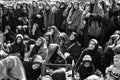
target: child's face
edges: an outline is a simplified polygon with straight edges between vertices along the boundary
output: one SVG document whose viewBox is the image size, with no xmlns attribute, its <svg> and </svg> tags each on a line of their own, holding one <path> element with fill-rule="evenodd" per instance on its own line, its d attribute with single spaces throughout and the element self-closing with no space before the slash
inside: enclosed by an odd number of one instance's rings
<svg viewBox="0 0 120 80">
<path fill-rule="evenodd" d="M 119 66 L 120 64 L 120 54 L 118 54 L 114 56 L 114 64 L 115 66 Z"/>
</svg>

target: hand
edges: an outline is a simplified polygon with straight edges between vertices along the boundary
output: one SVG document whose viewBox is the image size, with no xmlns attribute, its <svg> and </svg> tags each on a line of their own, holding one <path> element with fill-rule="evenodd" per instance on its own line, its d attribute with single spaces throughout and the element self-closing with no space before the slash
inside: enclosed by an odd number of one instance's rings
<svg viewBox="0 0 120 80">
<path fill-rule="evenodd" d="M 39 18 L 41 18 L 41 15 L 39 14 L 35 15 Z"/>
<path fill-rule="evenodd" d="M 85 16 L 88 17 L 89 17 L 91 13 L 89 13 Z"/>
</svg>

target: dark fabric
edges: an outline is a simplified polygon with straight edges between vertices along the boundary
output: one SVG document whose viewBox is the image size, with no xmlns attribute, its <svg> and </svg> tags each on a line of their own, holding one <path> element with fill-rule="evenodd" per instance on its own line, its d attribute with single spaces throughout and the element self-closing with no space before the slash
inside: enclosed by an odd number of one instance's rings
<svg viewBox="0 0 120 80">
<path fill-rule="evenodd" d="M 52 80 L 66 80 L 66 77 L 65 72 L 61 71 L 56 71 L 58 72 L 53 73 L 51 77 L 52 77 Z"/>
<path fill-rule="evenodd" d="M 84 50 L 81 56 L 81 60 L 79 61 L 82 61 L 82 58 L 86 55 L 90 55 L 92 58 L 93 64 L 96 66 L 94 67 L 100 70 L 101 70 L 101 54 L 99 50 L 98 51 L 98 46 L 97 48 L 93 50 L 87 49 Z"/>
<path fill-rule="evenodd" d="M 87 77 L 93 75 L 95 73 L 95 69 L 94 65 L 90 64 L 90 67 L 86 68 L 85 66 L 84 68 L 84 61 L 82 65 L 81 64 L 78 71 L 81 79 L 82 80 L 86 79 Z"/>
<path fill-rule="evenodd" d="M 70 56 L 72 56 L 75 60 L 76 62 L 81 54 L 81 46 L 79 42 L 76 42 L 71 45 L 69 47 L 67 51 L 69 54 L 70 52 Z"/>
</svg>

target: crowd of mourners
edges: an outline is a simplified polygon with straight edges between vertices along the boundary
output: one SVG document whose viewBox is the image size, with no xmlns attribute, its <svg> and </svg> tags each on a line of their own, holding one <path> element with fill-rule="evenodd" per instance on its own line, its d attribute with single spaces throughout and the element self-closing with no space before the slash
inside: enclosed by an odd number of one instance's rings
<svg viewBox="0 0 120 80">
<path fill-rule="evenodd" d="M 53 4 L 44 1 L 40 2 L 33 1 L 32 3 L 17 3 L 12 6 L 7 6 L 4 4 L 0 4 L 0 80 L 69 80 L 73 79 L 80 80 L 120 80 L 120 3 L 116 0 L 110 0 L 107 2 L 104 0 L 98 1 L 100 0 L 91 0 L 86 2 L 61 2 L 57 1 Z"/>
</svg>

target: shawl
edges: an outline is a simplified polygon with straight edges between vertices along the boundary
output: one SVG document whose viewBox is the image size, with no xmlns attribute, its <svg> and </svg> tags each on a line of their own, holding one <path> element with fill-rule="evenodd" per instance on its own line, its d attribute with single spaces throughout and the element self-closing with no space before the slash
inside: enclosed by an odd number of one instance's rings
<svg viewBox="0 0 120 80">
<path fill-rule="evenodd" d="M 0 74 L 0 80 L 4 79 L 8 79 L 9 78 L 11 80 L 18 80 L 16 79 L 22 80 L 26 80 L 25 73 L 22 63 L 18 57 L 14 56 L 8 56 L 8 57 L 0 61 L 0 69 L 1 67 L 0 72 L 1 76 Z"/>
</svg>

